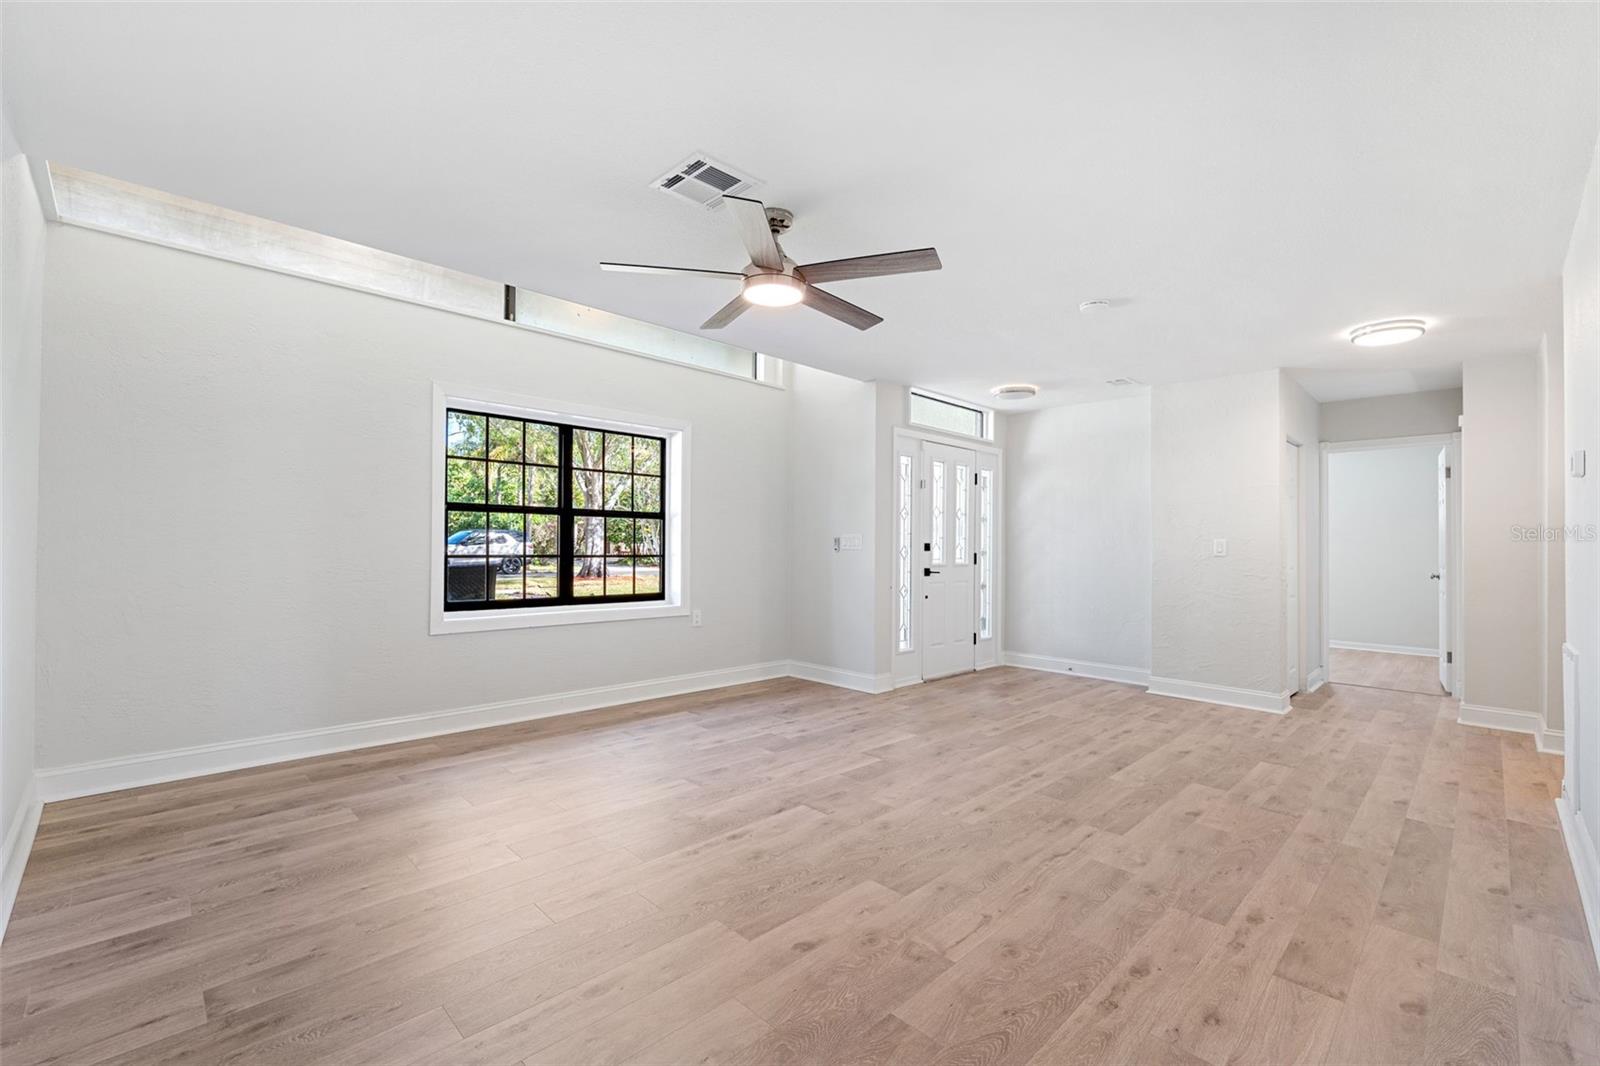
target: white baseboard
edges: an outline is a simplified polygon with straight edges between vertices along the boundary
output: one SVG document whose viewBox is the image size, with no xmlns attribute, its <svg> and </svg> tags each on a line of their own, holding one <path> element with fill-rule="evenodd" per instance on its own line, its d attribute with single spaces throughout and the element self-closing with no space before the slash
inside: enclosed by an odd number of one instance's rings
<svg viewBox="0 0 1600 1066">
<path fill-rule="evenodd" d="M 1151 676 L 1147 688 L 1152 694 L 1284 715 L 1290 708 L 1290 693 L 1254 690 L 1176 679 Z"/>
<path fill-rule="evenodd" d="M 38 826 L 42 810 L 35 779 L 30 778 L 25 788 L 20 805 L 7 829 L 0 855 L 0 937 L 4 934 L 17 894 Z"/>
<path fill-rule="evenodd" d="M 1594 839 L 1589 832 L 1582 816 L 1573 811 L 1565 795 L 1556 800 L 1559 823 L 1578 885 L 1592 950 L 1600 956 L 1600 859 L 1597 855 Z"/>
<path fill-rule="evenodd" d="M 1002 662 L 1009 666 L 1143 686 L 1149 683 L 1149 670 L 1141 668 L 1007 651 L 1002 654 Z"/>
<path fill-rule="evenodd" d="M 1420 647 L 1328 640 L 1329 648 L 1418 656 L 1436 657 L 1440 654 L 1438 648 Z"/>
<path fill-rule="evenodd" d="M 1540 719 L 1537 712 L 1461 702 L 1458 714 L 1458 724 L 1527 734 L 1537 736 L 1540 728 Z"/>
<path fill-rule="evenodd" d="M 1303 691 L 1309 694 L 1315 692 L 1326 683 L 1326 672 L 1324 668 L 1318 667 L 1308 675 Z"/>
<path fill-rule="evenodd" d="M 777 661 L 651 680 L 246 739 L 39 770 L 37 774 L 39 799 L 51 802 L 291 760 L 514 723 L 776 678 L 795 674 L 790 663 Z"/>
<path fill-rule="evenodd" d="M 1536 745 L 1539 751 L 1546 754 L 1565 755 L 1564 731 L 1549 729 L 1541 723 L 1535 734 Z"/>
<path fill-rule="evenodd" d="M 789 676 L 871 694 L 890 692 L 896 686 L 891 674 L 870 674 L 846 670 L 807 662 L 790 660 L 786 665 Z"/>
</svg>

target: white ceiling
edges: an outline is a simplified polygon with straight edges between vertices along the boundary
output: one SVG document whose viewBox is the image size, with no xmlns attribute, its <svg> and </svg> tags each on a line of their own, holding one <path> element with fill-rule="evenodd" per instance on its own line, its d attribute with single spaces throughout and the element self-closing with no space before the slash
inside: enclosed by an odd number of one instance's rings
<svg viewBox="0 0 1600 1066">
<path fill-rule="evenodd" d="M 866 334 L 804 309 L 749 312 L 724 339 L 860 378 L 891 378 L 978 400 L 997 382 L 1035 381 L 1045 403 L 1107 395 L 1106 377 L 1156 383 L 1287 365 L 1328 399 L 1446 380 L 1470 357 L 1531 349 L 1559 305 L 1559 270 L 1597 130 L 1596 5 L 458 5 L 5 5 L 2 16 L 6 107 L 26 152 L 690 331 L 733 294 L 727 282 L 604 274 L 599 259 L 738 269 L 745 262 L 726 219 L 656 193 L 646 183 L 692 151 L 704 150 L 765 180 L 753 195 L 798 215 L 785 247 L 802 262 L 936 244 L 943 272 L 838 283 L 831 289 L 888 319 Z M 1434 321 L 1426 339 L 1397 349 L 1356 350 L 1340 334 L 1356 322 L 1407 314 Z M 1078 302 L 1112 297 L 1119 307 L 1082 317 Z"/>
</svg>

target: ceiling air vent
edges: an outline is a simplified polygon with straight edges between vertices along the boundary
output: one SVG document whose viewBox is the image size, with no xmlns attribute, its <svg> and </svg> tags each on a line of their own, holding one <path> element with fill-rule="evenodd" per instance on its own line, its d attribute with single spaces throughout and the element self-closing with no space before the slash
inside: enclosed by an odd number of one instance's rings
<svg viewBox="0 0 1600 1066">
<path fill-rule="evenodd" d="M 702 153 L 697 153 L 653 182 L 653 186 L 661 191 L 708 209 L 717 207 L 723 194 L 740 194 L 759 184 L 758 180 Z"/>
</svg>

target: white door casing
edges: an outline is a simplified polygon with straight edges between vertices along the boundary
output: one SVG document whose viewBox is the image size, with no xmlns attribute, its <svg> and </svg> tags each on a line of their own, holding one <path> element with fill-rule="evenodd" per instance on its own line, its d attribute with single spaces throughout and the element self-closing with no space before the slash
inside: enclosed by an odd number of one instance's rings
<svg viewBox="0 0 1600 1066">
<path fill-rule="evenodd" d="M 1299 550 L 1300 538 L 1299 474 L 1300 446 L 1287 440 L 1284 445 L 1284 493 L 1283 504 L 1286 643 L 1286 690 L 1292 694 L 1298 692 L 1301 687 L 1300 642 Z"/>
<path fill-rule="evenodd" d="M 921 640 L 922 678 L 928 680 L 976 669 L 977 598 L 975 521 L 977 498 L 977 467 L 975 451 L 925 440 L 920 444 L 919 479 L 917 497 L 918 554 L 922 570 Z"/>
<path fill-rule="evenodd" d="M 1450 448 L 1447 444 L 1439 450 L 1437 461 L 1437 550 L 1436 571 L 1431 575 L 1437 582 L 1438 604 L 1438 674 L 1440 683 L 1446 692 L 1452 692 L 1452 615 L 1450 606 L 1451 580 L 1449 543 L 1450 537 L 1449 493 L 1450 469 Z"/>
</svg>

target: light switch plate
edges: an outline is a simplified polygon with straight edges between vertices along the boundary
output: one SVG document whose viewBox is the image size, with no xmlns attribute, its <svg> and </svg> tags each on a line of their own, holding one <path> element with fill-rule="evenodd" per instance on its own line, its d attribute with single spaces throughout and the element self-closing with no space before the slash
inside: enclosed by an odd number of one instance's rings
<svg viewBox="0 0 1600 1066">
<path fill-rule="evenodd" d="M 1574 478 L 1583 478 L 1586 473 L 1586 450 L 1580 449 L 1570 453 L 1569 460 L 1569 475 Z"/>
<path fill-rule="evenodd" d="M 1226 539 L 1219 538 L 1213 540 L 1212 552 L 1214 557 L 1225 557 L 1227 554 L 1227 543 Z"/>
</svg>

